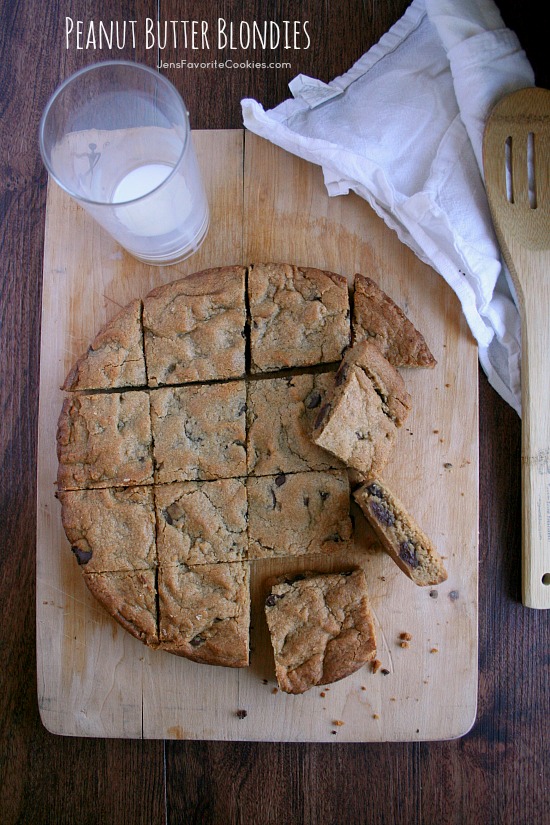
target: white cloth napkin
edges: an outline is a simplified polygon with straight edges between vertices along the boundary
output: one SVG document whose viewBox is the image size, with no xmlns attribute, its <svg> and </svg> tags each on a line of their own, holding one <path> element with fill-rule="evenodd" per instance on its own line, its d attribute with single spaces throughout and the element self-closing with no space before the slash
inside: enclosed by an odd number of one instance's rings
<svg viewBox="0 0 550 825">
<path fill-rule="evenodd" d="M 289 85 L 294 96 L 269 112 L 253 99 L 242 100 L 244 126 L 287 150 L 321 166 L 329 195 L 343 195 L 351 190 L 362 196 L 412 250 L 441 274 L 457 294 L 468 323 L 478 343 L 480 361 L 493 387 L 520 413 L 520 363 L 521 345 L 519 315 L 495 238 L 482 179 L 481 152 L 483 128 L 490 109 L 503 94 L 534 84 L 533 72 L 515 34 L 505 27 L 493 0 L 414 0 L 402 18 L 342 76 L 326 84 L 299 74 Z"/>
</svg>

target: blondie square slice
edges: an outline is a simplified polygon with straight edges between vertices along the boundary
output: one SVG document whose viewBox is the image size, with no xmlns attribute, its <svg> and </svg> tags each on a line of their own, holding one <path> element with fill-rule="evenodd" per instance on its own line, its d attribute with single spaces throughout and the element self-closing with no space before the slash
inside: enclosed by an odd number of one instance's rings
<svg viewBox="0 0 550 825">
<path fill-rule="evenodd" d="M 360 568 L 345 573 L 321 574 L 310 572 L 289 578 L 281 577 L 273 585 L 265 603 L 265 611 L 274 653 L 277 679 L 280 688 L 287 693 L 300 694 L 317 685 L 325 685 L 342 679 L 355 672 L 375 656 L 376 646 L 374 625 L 369 605 L 365 574 Z"/>
<path fill-rule="evenodd" d="M 439 584 L 447 579 L 447 574 L 441 557 L 430 540 L 423 532 L 399 500 L 379 478 L 371 478 L 360 488 L 354 492 L 354 497 L 378 537 L 383 548 L 404 573 L 418 585 L 422 586 Z"/>
<path fill-rule="evenodd" d="M 147 383 L 144 358 L 141 313 L 142 304 L 140 300 L 134 300 L 120 311 L 97 335 L 85 354 L 79 358 L 67 376 L 63 385 L 64 390 L 108 389 L 126 387 L 145 387 Z"/>
<path fill-rule="evenodd" d="M 241 561 L 247 558 L 247 500 L 246 487 L 243 479 L 225 479 L 213 481 L 192 481 L 156 486 L 155 497 L 157 524 L 157 545 L 159 564 L 165 566 L 183 563 L 189 565 Z"/>
<path fill-rule="evenodd" d="M 151 410 L 156 482 L 162 483 L 186 480 L 203 480 L 246 476 L 246 389 L 243 381 L 217 384 L 166 388 L 151 391 Z"/>
<path fill-rule="evenodd" d="M 315 419 L 321 407 L 324 394 L 334 383 L 334 372 L 252 381 L 248 384 L 247 407 L 247 471 L 253 475 L 270 475 L 311 470 L 343 469 L 343 463 L 326 451 L 313 443 L 311 436 Z"/>
<path fill-rule="evenodd" d="M 313 434 L 313 441 L 339 458 L 348 466 L 365 475 L 379 473 L 389 459 L 399 428 L 407 417 L 411 404 L 411 399 L 400 374 L 384 357 L 374 344 L 366 341 L 357 344 L 347 352 L 336 374 L 333 389 L 326 397 L 315 422 Z"/>
<path fill-rule="evenodd" d="M 314 268 L 301 268 L 287 264 L 266 263 L 253 265 L 249 271 L 248 288 L 251 322 L 250 338 L 251 350 L 251 371 L 255 373 L 338 361 L 350 340 L 349 300 L 347 282 L 344 276 Z"/>
<path fill-rule="evenodd" d="M 83 578 L 89 590 L 96 599 L 119 624 L 132 635 L 147 645 L 154 647 L 158 646 L 158 630 L 155 575 L 155 570 L 142 570 L 135 572 L 86 573 Z"/>
<path fill-rule="evenodd" d="M 84 394 L 67 397 L 64 401 L 58 423 L 57 436 L 58 473 L 57 480 L 59 490 L 101 487 L 129 486 L 152 483 L 153 478 L 152 443 L 148 391 L 129 391 L 124 393 Z"/>
<path fill-rule="evenodd" d="M 249 663 L 250 591 L 248 563 L 223 563 L 190 567 L 182 564 L 159 569 L 160 648 L 200 663 L 235 667 L 246 667 Z"/>
<path fill-rule="evenodd" d="M 354 308 L 352 326 L 353 343 L 367 339 L 377 345 L 383 354 L 393 366 L 420 367 L 434 368 L 436 361 L 429 349 L 423 336 L 390 297 L 370 278 L 357 273 L 354 284 Z"/>
<path fill-rule="evenodd" d="M 261 477 L 249 477 L 247 481 L 249 516 L 249 559 L 337 552 L 343 550 L 352 533 L 352 528 L 349 512 L 350 503 L 348 478 L 344 470 L 343 471 L 310 472 Z"/>
<path fill-rule="evenodd" d="M 73 552 L 78 562 L 86 572 L 95 573 L 130 571 L 151 568 L 156 564 L 155 531 L 155 518 L 152 487 L 133 487 L 127 488 L 111 488 L 62 492 L 58 493 L 62 508 L 62 523 Z"/>
<path fill-rule="evenodd" d="M 144 345 L 149 387 L 154 386 L 239 377 L 245 373 L 245 268 L 238 266 L 228 266 L 199 272 L 153 290 L 144 298 L 143 306 Z"/>
</svg>

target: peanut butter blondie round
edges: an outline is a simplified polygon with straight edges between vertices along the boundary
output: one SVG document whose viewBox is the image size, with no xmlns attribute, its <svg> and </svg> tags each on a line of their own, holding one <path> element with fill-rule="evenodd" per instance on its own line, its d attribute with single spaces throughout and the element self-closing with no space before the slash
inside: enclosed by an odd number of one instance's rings
<svg viewBox="0 0 550 825">
<path fill-rule="evenodd" d="M 379 343 L 359 342 L 350 350 L 350 308 L 346 278 L 328 271 L 285 264 L 259 264 L 248 268 L 238 265 L 205 270 L 160 287 L 119 311 L 70 371 L 62 388 L 67 393 L 58 423 L 58 494 L 62 507 L 62 523 L 89 590 L 119 624 L 145 644 L 200 663 L 244 668 L 249 663 L 250 567 L 274 558 L 340 554 L 344 560 L 353 532 L 348 467 L 372 473 L 384 464 L 396 431 L 408 413 L 411 401 L 400 376 L 380 350 L 390 347 L 391 318 L 400 317 L 404 332 L 394 344 L 406 363 L 408 340 L 415 349 L 411 359 L 428 360 L 419 340 L 392 307 L 376 328 L 377 309 L 356 318 L 356 338 L 363 318 L 367 335 L 378 330 Z M 275 584 L 267 616 L 276 649 L 277 672 L 282 689 L 295 692 L 344 677 L 374 656 L 374 637 L 363 570 L 349 574 L 313 574 Z M 374 457 L 357 448 L 357 431 L 378 446 Z M 349 375 L 358 379 L 356 401 L 350 402 Z M 291 628 L 296 645 L 288 647 L 285 628 Z M 306 622 L 301 606 L 311 613 Z M 344 356 L 339 372 L 334 364 Z M 333 405 L 324 417 L 324 405 Z"/>
</svg>

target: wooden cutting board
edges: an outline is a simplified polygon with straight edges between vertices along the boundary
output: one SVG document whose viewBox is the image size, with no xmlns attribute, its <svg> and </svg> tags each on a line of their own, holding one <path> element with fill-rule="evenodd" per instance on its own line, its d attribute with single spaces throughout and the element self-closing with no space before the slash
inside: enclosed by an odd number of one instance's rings
<svg viewBox="0 0 550 825">
<path fill-rule="evenodd" d="M 134 261 L 53 183 L 48 192 L 43 294 L 38 465 L 37 616 L 38 695 L 43 724 L 52 732 L 67 735 L 104 737 L 290 741 L 388 741 L 456 738 L 468 731 L 475 718 L 477 690 L 478 449 L 477 349 L 462 317 L 458 301 L 443 279 L 410 252 L 364 202 L 354 195 L 329 199 L 319 170 L 250 134 L 231 130 L 193 133 L 210 198 L 213 222 L 201 251 L 184 264 L 161 269 Z M 356 527 L 361 538 L 349 560 L 364 566 L 369 581 L 382 667 L 375 675 L 367 667 L 341 682 L 297 697 L 277 692 L 261 597 L 262 583 L 269 573 L 289 570 L 289 561 L 256 562 L 253 573 L 252 667 L 238 670 L 201 666 L 163 652 L 151 651 L 124 631 L 97 605 L 87 590 L 63 532 L 54 487 L 56 472 L 55 431 L 63 396 L 59 388 L 67 371 L 104 323 L 131 299 L 144 295 L 154 287 L 205 267 L 274 259 L 335 270 L 351 278 L 356 271 L 371 275 L 402 307 L 424 333 L 439 365 L 433 370 L 403 370 L 414 406 L 384 477 L 445 556 L 450 578 L 438 588 L 416 588 L 374 544 L 359 514 Z M 315 560 L 314 568 L 329 569 L 337 561 Z M 412 634 L 408 647 L 401 647 L 400 633 Z M 312 559 L 292 566 L 313 567 Z"/>
</svg>

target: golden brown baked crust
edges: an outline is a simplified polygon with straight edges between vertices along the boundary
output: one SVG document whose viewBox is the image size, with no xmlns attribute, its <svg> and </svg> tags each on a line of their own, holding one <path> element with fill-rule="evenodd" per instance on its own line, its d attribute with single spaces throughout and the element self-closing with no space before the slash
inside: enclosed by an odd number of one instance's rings
<svg viewBox="0 0 550 825">
<path fill-rule="evenodd" d="M 188 565 L 241 561 L 247 559 L 247 497 L 244 479 L 226 479 L 213 481 L 200 482 L 194 481 L 163 485 L 155 487 L 155 499 L 157 522 L 157 546 L 159 565 L 164 566 L 184 563 Z"/>
<path fill-rule="evenodd" d="M 160 483 L 197 479 L 202 480 L 246 476 L 246 388 L 243 380 L 224 383 L 167 388 L 151 391 L 151 416 L 155 463 L 155 482 Z"/>
<path fill-rule="evenodd" d="M 145 387 L 147 383 L 143 347 L 143 337 L 141 319 L 142 304 L 140 300 L 134 300 L 121 310 L 98 334 L 86 352 L 77 361 L 65 379 L 62 389 L 71 391 L 97 389 L 106 389 L 128 387 Z"/>
<path fill-rule="evenodd" d="M 249 632 L 250 610 L 249 569 L 248 563 L 224 563 L 191 567 L 180 565 L 160 568 L 159 575 L 160 648 L 200 663 L 244 668 L 249 662 Z"/>
<path fill-rule="evenodd" d="M 353 532 L 349 512 L 350 502 L 348 478 L 345 471 L 328 471 L 277 475 L 247 479 L 249 518 L 249 558 L 252 559 L 322 553 L 342 552 Z"/>
<path fill-rule="evenodd" d="M 247 397 L 247 473 L 254 475 L 270 475 L 311 470 L 343 469 L 343 464 L 338 459 L 313 443 L 311 436 L 314 422 L 322 403 L 322 398 L 334 381 L 334 373 L 321 373 L 306 375 L 297 375 L 286 378 L 265 379 L 249 382 Z"/>
<path fill-rule="evenodd" d="M 155 576 L 155 570 L 142 570 L 135 572 L 85 573 L 84 580 L 91 593 L 97 600 L 118 623 L 133 636 L 152 648 L 158 646 L 157 614 Z"/>
<path fill-rule="evenodd" d="M 282 577 L 275 581 L 265 602 L 265 610 L 274 652 L 276 672 L 279 687 L 287 693 L 300 694 L 317 685 L 325 685 L 347 677 L 376 656 L 376 647 L 374 625 L 369 605 L 365 574 L 360 568 L 346 573 L 322 574 L 308 572 L 289 579 Z"/>
<path fill-rule="evenodd" d="M 148 392 L 140 391 L 69 396 L 65 399 L 58 423 L 57 438 L 58 472 L 57 481 L 60 490 L 147 484 L 153 482 L 152 442 Z"/>
<path fill-rule="evenodd" d="M 393 366 L 418 367 L 434 368 L 436 361 L 429 349 L 424 337 L 389 296 L 369 277 L 356 274 L 354 286 L 354 307 L 352 325 L 353 343 L 366 339 L 374 343 Z"/>
<path fill-rule="evenodd" d="M 245 268 L 238 265 L 205 270 L 160 287 L 149 293 L 143 303 L 144 344 L 149 386 L 241 377 L 245 371 Z"/>
<path fill-rule="evenodd" d="M 420 528 L 404 506 L 390 490 L 387 485 L 378 478 L 370 478 L 364 485 L 354 492 L 354 497 L 378 537 L 383 548 L 404 573 L 419 586 L 436 585 L 447 579 L 447 574 L 441 557 L 430 540 Z"/>
<path fill-rule="evenodd" d="M 254 264 L 249 270 L 248 287 L 251 321 L 250 337 L 251 369 L 253 373 L 271 371 L 289 367 L 305 366 L 338 361 L 350 340 L 349 300 L 347 282 L 343 276 L 319 269 L 293 266 L 288 264 L 269 263 L 265 264 Z"/>
<path fill-rule="evenodd" d="M 73 552 L 82 569 L 89 573 L 118 572 L 146 569 L 156 566 L 155 519 L 152 487 L 133 487 L 127 488 L 113 488 L 60 492 L 58 496 L 62 506 L 62 523 Z"/>
<path fill-rule="evenodd" d="M 314 426 L 313 441 L 342 460 L 348 466 L 363 474 L 379 473 L 389 460 L 397 435 L 397 431 L 407 417 L 411 404 L 411 398 L 399 373 L 382 355 L 375 345 L 364 340 L 348 350 L 335 376 L 332 391 L 326 394 Z"/>
</svg>

